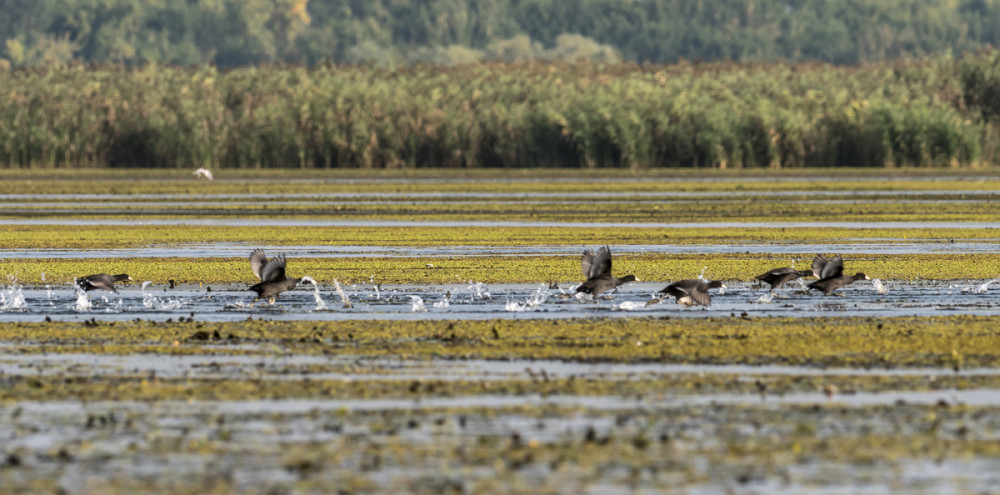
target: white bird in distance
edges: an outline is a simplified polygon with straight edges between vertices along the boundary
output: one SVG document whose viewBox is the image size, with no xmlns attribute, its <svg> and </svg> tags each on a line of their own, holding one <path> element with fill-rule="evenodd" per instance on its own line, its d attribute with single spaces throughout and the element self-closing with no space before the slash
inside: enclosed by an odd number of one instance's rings
<svg viewBox="0 0 1000 495">
<path fill-rule="evenodd" d="M 214 178 L 211 171 L 203 167 L 200 167 L 192 173 L 197 177 L 202 177 L 210 181 Z"/>
</svg>

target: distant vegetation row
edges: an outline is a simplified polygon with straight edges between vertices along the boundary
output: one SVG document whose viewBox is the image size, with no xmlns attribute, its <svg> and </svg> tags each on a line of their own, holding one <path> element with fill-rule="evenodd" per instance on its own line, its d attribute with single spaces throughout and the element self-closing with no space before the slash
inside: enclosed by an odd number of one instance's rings
<svg viewBox="0 0 1000 495">
<path fill-rule="evenodd" d="M 320 63 L 372 63 L 384 67 L 421 63 L 453 64 L 480 61 L 516 62 L 530 59 L 628 61 L 643 63 L 674 63 L 681 59 L 712 61 L 823 61 L 842 65 L 944 53 L 958 54 L 1000 45 L 1000 0 L 697 0 L 235 0 L 0 0 L 0 64 L 27 67 L 71 62 L 179 65 L 213 64 L 221 68 L 279 62 L 313 65 Z"/>
<path fill-rule="evenodd" d="M 748 66 L 734 63 L 656 66 L 621 64 L 478 64 L 447 69 L 418 67 L 387 71 L 357 67 L 198 69 L 168 68 L 152 65 L 139 70 L 75 67 L 0 72 L 0 162 L 7 167 L 293 167 L 652 167 L 949 166 L 995 163 L 1000 157 L 1000 52 L 990 52 L 958 59 L 944 56 L 858 67 L 774 64 Z"/>
</svg>

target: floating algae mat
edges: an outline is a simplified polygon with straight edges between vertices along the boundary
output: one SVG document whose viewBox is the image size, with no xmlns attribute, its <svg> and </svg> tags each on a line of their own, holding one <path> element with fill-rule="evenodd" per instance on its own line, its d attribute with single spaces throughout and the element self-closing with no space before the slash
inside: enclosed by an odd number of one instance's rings
<svg viewBox="0 0 1000 495">
<path fill-rule="evenodd" d="M 748 320 L 737 318 L 695 320 L 658 319 L 558 321 L 542 325 L 517 321 L 407 323 L 355 322 L 347 324 L 261 321 L 217 324 L 194 321 L 7 325 L 2 328 L 0 433 L 5 439 L 0 479 L 11 492 L 57 491 L 116 493 L 157 490 L 178 493 L 273 490 L 321 491 L 332 484 L 358 493 L 468 491 L 491 493 L 586 492 L 631 493 L 636 482 L 656 491 L 785 490 L 807 493 L 845 486 L 894 487 L 917 491 L 988 491 L 993 481 L 1000 419 L 1000 381 L 997 348 L 984 343 L 997 339 L 996 317 L 892 318 L 828 318 L 819 326 L 792 319 Z M 767 357 L 772 365 L 655 365 L 720 348 L 735 362 Z M 513 358 L 497 365 L 467 358 L 490 346 Z M 605 349 L 605 359 L 574 357 L 573 349 Z M 648 362 L 611 364 L 649 347 Z M 558 360 L 522 360 L 548 348 Z M 782 365 L 795 354 L 812 361 L 803 367 Z M 788 353 L 775 352 L 780 341 L 792 341 Z M 823 358 L 837 354 L 852 360 L 838 363 Z M 910 356 L 919 362 L 893 361 Z"/>
<path fill-rule="evenodd" d="M 999 176 L 995 170 L 604 171 L 216 171 L 216 181 L 197 181 L 188 170 L 0 172 L 0 390 L 0 485 L 5 493 L 330 493 L 422 493 L 849 492 L 984 493 L 998 485 L 1000 418 L 1000 287 Z M 851 284 L 836 298 L 808 292 L 798 280 L 771 293 L 747 281 L 778 265 L 806 268 L 815 253 L 845 255 L 846 272 L 863 271 L 877 279 Z M 275 304 L 253 301 L 248 253 L 256 247 L 288 255 L 288 274 L 319 280 L 279 295 Z M 607 244 L 613 249 L 615 274 L 633 273 L 641 279 L 597 300 L 575 297 L 581 250 Z M 656 294 L 669 281 L 698 277 L 728 281 L 709 307 L 685 308 Z M 136 281 L 108 292 L 77 293 L 71 282 L 79 275 L 129 272 Z"/>
</svg>

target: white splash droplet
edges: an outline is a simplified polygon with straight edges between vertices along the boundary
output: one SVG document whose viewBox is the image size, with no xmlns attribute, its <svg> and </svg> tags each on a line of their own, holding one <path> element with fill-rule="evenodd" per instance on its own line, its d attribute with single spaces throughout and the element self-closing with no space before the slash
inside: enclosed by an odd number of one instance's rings
<svg viewBox="0 0 1000 495">
<path fill-rule="evenodd" d="M 617 305 L 614 309 L 625 311 L 631 311 L 641 309 L 646 306 L 646 302 L 624 301 Z"/>
<path fill-rule="evenodd" d="M 411 309 L 412 312 L 426 312 L 427 310 L 426 306 L 423 300 L 418 296 L 412 295 L 408 297 L 410 297 L 412 302 Z"/>
<path fill-rule="evenodd" d="M 20 287 L 17 283 L 16 279 L 12 279 L 10 288 L 0 293 L 0 311 L 18 311 L 26 309 L 26 301 Z"/>
<path fill-rule="evenodd" d="M 308 276 L 304 276 L 300 281 L 312 283 L 314 291 L 314 297 L 316 304 L 315 310 L 319 311 L 328 309 L 326 303 L 322 300 L 318 285 L 315 280 Z M 344 302 L 345 307 L 349 307 L 350 304 L 347 300 L 346 296 L 340 288 L 339 284 L 335 279 L 336 287 Z"/>
</svg>

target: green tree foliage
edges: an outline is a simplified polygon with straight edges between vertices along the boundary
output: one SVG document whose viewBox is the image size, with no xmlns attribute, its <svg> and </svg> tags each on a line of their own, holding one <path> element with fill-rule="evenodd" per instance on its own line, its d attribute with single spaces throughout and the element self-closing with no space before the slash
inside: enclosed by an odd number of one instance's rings
<svg viewBox="0 0 1000 495">
<path fill-rule="evenodd" d="M 186 65 L 207 63 L 222 67 L 281 62 L 306 64 L 355 62 L 367 59 L 385 66 L 389 54 L 393 63 L 441 61 L 446 64 L 465 63 L 473 56 L 486 60 L 523 61 L 529 53 L 536 58 L 562 58 L 567 36 L 575 36 L 577 49 L 588 43 L 602 48 L 589 52 L 593 60 L 620 59 L 643 63 L 672 63 L 680 60 L 731 61 L 821 61 L 838 64 L 870 63 L 889 58 L 917 57 L 942 52 L 957 54 L 1000 45 L 1000 0 L 697 0 L 215 0 L 0 0 L 0 47 L 3 57 L 17 67 L 64 62 L 68 56 L 86 62 L 139 65 L 147 63 Z"/>
</svg>

